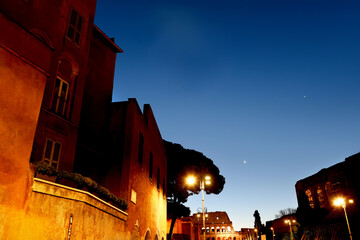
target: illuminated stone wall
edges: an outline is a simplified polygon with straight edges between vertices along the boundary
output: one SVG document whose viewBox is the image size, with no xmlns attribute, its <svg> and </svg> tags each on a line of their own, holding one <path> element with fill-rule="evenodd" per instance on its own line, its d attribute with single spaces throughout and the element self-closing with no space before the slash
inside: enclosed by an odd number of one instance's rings
<svg viewBox="0 0 360 240">
<path fill-rule="evenodd" d="M 29 160 L 34 136 L 44 90 L 45 84 L 48 74 L 51 50 L 32 34 L 10 20 L 4 15 L 0 13 L 0 24 L 1 28 L 0 37 L 0 233 L 1 239 L 7 239 L 3 236 L 9 232 L 16 233 L 19 224 L 22 218 L 21 211 L 26 204 L 31 184 L 32 175 L 29 165 Z M 33 53 L 38 53 L 42 55 L 41 59 Z M 32 46 L 31 50 L 27 47 Z"/>
<path fill-rule="evenodd" d="M 150 105 L 145 105 L 142 113 L 135 98 L 127 101 L 113 104 L 113 112 L 111 126 L 112 139 L 118 139 L 113 144 L 120 147 L 114 149 L 113 158 L 122 160 L 121 173 L 107 176 L 107 182 L 112 183 L 109 187 L 113 192 L 117 191 L 114 187 L 119 175 L 121 176 L 120 181 L 119 195 L 128 201 L 129 206 L 127 211 L 129 215 L 128 222 L 128 231 L 138 230 L 142 240 L 146 236 L 151 239 L 166 239 L 166 214 L 167 204 L 166 197 L 167 167 L 167 159 L 161 136 L 151 109 Z M 143 138 L 142 153 L 142 159 L 139 161 L 139 152 L 140 132 Z M 150 178 L 150 160 L 152 154 L 152 174 Z"/>
<path fill-rule="evenodd" d="M 70 239 L 74 240 L 91 239 L 129 239 L 130 233 L 126 233 L 126 226 L 127 214 L 87 192 L 52 183 L 35 178 L 27 200 L 23 210 L 13 211 L 14 216 L 16 214 L 17 218 L 9 219 L 5 219 L 7 223 L 0 239 L 24 239 L 28 240 L 49 239 Z"/>
</svg>

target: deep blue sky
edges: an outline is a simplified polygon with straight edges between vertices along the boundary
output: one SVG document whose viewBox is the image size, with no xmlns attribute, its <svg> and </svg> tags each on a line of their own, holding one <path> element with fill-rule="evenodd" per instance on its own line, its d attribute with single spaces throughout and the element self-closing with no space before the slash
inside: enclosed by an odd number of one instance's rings
<svg viewBox="0 0 360 240">
<path fill-rule="evenodd" d="M 214 161 L 226 179 L 226 186 L 220 195 L 205 195 L 205 203 L 209 211 L 227 211 L 237 231 L 243 227 L 253 227 L 254 221 L 253 212 L 258 209 L 263 222 L 270 220 L 283 208 L 297 208 L 295 182 L 341 161 L 346 157 L 360 151 L 360 78 L 360 1 L 336 1 L 298 0 L 284 1 L 254 0 L 220 1 L 208 0 L 130 1 L 98 0 L 95 23 L 125 51 L 117 57 L 113 101 L 121 101 L 136 97 L 141 107 L 145 102 L 151 105 L 163 138 L 201 152 Z M 201 195 L 191 196 L 187 204 L 194 213 L 201 205 Z"/>
</svg>

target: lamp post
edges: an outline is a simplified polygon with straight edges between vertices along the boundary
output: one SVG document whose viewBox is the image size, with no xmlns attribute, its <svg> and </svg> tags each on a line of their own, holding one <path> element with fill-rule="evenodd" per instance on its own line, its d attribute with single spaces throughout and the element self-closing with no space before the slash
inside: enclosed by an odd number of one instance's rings
<svg viewBox="0 0 360 240">
<path fill-rule="evenodd" d="M 349 223 L 346 210 L 346 202 L 344 198 L 340 197 L 334 200 L 334 205 L 337 206 L 341 206 L 344 210 L 344 212 L 346 220 L 349 233 L 350 239 L 351 240 L 352 240 L 352 236 Z M 351 199 L 349 199 L 348 202 L 352 204 L 353 203 L 355 202 Z"/>
<path fill-rule="evenodd" d="M 284 222 L 289 224 L 290 232 L 290 239 L 293 240 L 294 238 L 292 230 L 292 226 L 291 222 L 295 223 L 297 221 L 293 220 L 284 220 L 286 221 Z"/>
<path fill-rule="evenodd" d="M 200 189 L 202 192 L 202 209 L 203 227 L 204 230 L 203 235 L 203 240 L 206 240 L 205 236 L 206 232 L 205 221 L 205 211 L 204 196 L 205 184 L 207 185 L 211 184 L 210 177 L 211 176 L 205 176 L 205 178 L 200 180 Z M 188 185 L 192 185 L 195 184 L 196 180 L 197 179 L 193 176 L 188 176 L 186 180 L 186 181 Z"/>
<path fill-rule="evenodd" d="M 254 230 L 256 234 L 256 240 L 258 240 L 258 229 L 255 228 Z"/>
<path fill-rule="evenodd" d="M 274 240 L 275 235 L 274 232 L 274 228 L 273 227 L 269 228 L 271 229 L 273 237 L 271 238 Z"/>
</svg>

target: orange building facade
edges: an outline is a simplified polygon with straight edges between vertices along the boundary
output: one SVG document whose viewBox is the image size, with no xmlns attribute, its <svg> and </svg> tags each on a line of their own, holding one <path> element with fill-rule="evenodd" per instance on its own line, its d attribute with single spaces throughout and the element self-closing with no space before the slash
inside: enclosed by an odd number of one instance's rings
<svg viewBox="0 0 360 240">
<path fill-rule="evenodd" d="M 96 0 L 81 0 L 69 1 L 15 0 L 0 2 L 0 102 L 1 106 L 0 121 L 0 226 L 1 239 L 52 239 L 111 239 L 139 239 L 154 240 L 166 238 L 166 175 L 167 159 L 161 136 L 150 105 L 145 105 L 142 112 L 135 99 L 117 103 L 112 102 L 113 79 L 116 56 L 123 51 L 94 24 Z M 62 180 L 54 183 L 35 178 L 35 165 L 40 162 L 60 172 L 79 173 L 83 175 L 85 180 L 89 177 L 118 197 L 127 202 L 127 210 L 121 210 L 85 188 L 81 190 L 74 189 L 75 185 Z"/>
</svg>

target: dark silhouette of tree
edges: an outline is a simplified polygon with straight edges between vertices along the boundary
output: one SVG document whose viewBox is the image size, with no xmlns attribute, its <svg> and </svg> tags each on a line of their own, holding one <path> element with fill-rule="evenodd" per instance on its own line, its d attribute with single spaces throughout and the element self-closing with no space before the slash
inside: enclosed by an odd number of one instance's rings
<svg viewBox="0 0 360 240">
<path fill-rule="evenodd" d="M 276 213 L 275 218 L 281 218 L 281 217 L 289 215 L 294 214 L 296 213 L 297 209 L 293 208 L 286 208 L 288 209 L 283 209 L 279 211 L 279 214 L 277 214 Z"/>
<path fill-rule="evenodd" d="M 259 213 L 258 210 L 255 210 L 254 214 L 253 215 L 255 219 L 254 224 L 254 228 L 258 229 L 259 233 L 260 235 L 260 233 L 264 227 L 264 226 L 261 222 L 261 218 Z"/>
<path fill-rule="evenodd" d="M 225 178 L 220 173 L 218 166 L 214 165 L 213 161 L 197 151 L 183 148 L 180 144 L 173 143 L 163 140 L 166 149 L 168 161 L 167 166 L 167 174 L 168 178 L 167 183 L 167 189 L 168 219 L 172 219 L 170 228 L 169 239 L 172 238 L 173 229 L 176 219 L 185 216 L 189 216 L 190 212 L 189 208 L 183 205 L 187 200 L 190 195 L 200 193 L 200 185 L 199 183 L 192 186 L 187 186 L 185 180 L 187 175 L 193 175 L 200 179 L 204 179 L 205 176 L 211 176 L 211 185 L 208 185 L 204 188 L 207 194 L 213 193 L 214 194 L 219 194 L 223 189 L 225 182 Z"/>
</svg>

